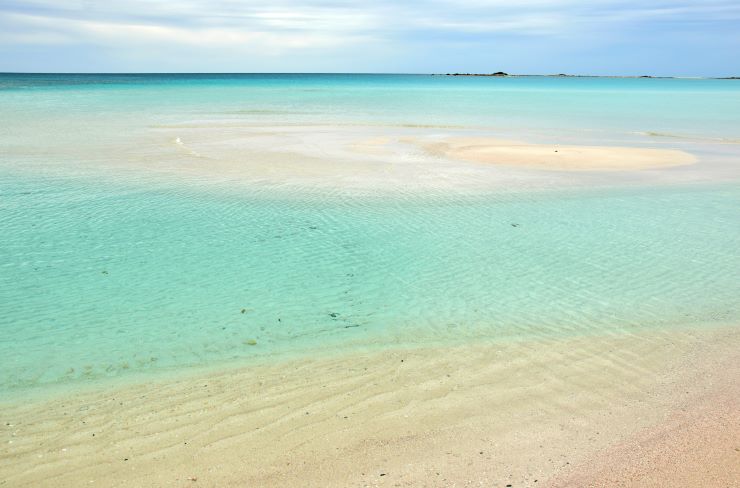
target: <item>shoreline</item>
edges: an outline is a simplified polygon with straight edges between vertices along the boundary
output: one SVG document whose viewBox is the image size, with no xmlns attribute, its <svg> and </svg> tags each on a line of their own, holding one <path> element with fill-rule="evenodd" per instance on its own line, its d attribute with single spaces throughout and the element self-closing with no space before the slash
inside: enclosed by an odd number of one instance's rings
<svg viewBox="0 0 740 488">
<path fill-rule="evenodd" d="M 178 485 L 196 477 L 200 486 L 352 486 L 425 483 L 431 487 L 476 481 L 524 486 L 558 486 L 556 477 L 605 450 L 626 442 L 647 429 L 659 428 L 672 412 L 697 404 L 700 399 L 733 379 L 737 356 L 738 332 L 734 326 L 629 332 L 556 340 L 533 340 L 507 344 L 397 349 L 242 368 L 164 382 L 158 381 L 61 397 L 50 401 L 5 407 L 0 472 L 14 486 L 78 486 L 92 482 L 97 486 Z"/>
</svg>

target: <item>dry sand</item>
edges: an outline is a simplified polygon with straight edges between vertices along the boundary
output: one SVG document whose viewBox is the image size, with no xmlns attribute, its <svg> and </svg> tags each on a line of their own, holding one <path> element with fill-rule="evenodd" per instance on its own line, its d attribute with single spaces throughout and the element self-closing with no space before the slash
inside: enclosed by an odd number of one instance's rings
<svg viewBox="0 0 740 488">
<path fill-rule="evenodd" d="M 420 145 L 431 154 L 457 160 L 479 163 L 568 171 L 599 170 L 603 171 L 636 170 L 661 168 L 693 164 L 697 159 L 692 155 L 682 150 L 632 147 L 542 144 L 536 144 L 487 138 L 450 138 L 439 141 L 431 142 L 418 141 Z"/>
<path fill-rule="evenodd" d="M 729 327 L 620 332 L 609 335 L 444 347 L 403 348 L 283 362 L 92 392 L 62 395 L 54 399 L 3 405 L 0 456 L 0 486 L 69 487 L 92 486 L 199 486 L 203 487 L 258 486 L 566 486 L 685 486 L 684 480 L 731 480 L 738 465 L 737 384 L 740 329 Z"/>
<path fill-rule="evenodd" d="M 718 379 L 718 384 L 701 398 L 681 403 L 674 408 L 665 421 L 640 431 L 634 435 L 587 458 L 585 462 L 566 470 L 549 484 L 554 487 L 588 486 L 621 487 L 735 487 L 740 485 L 740 384 L 737 376 L 740 371 L 733 369 L 734 379 L 728 375 Z"/>
</svg>

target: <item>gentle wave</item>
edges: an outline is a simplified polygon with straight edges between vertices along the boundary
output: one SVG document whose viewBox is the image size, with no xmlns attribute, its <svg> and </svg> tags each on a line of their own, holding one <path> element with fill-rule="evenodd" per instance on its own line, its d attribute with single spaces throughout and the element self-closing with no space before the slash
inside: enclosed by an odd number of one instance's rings
<svg viewBox="0 0 740 488">
<path fill-rule="evenodd" d="M 731 144 L 740 144 L 740 139 L 724 138 L 710 137 L 697 135 L 693 135 L 647 131 L 636 132 L 636 134 L 649 137 L 664 138 L 668 138 L 688 140 L 693 140 L 722 143 Z"/>
</svg>

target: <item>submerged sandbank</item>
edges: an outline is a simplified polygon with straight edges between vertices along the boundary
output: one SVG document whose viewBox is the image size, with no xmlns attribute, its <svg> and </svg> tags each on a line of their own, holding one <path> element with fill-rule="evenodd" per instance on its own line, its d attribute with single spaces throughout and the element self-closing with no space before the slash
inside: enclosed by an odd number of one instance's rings
<svg viewBox="0 0 740 488">
<path fill-rule="evenodd" d="M 41 157 L 21 166 L 14 166 L 12 171 L 70 176 L 90 175 L 96 179 L 145 181 L 148 185 L 154 180 L 185 182 L 201 186 L 211 183 L 238 186 L 269 186 L 290 188 L 294 191 L 348 191 L 354 194 L 376 195 L 380 193 L 445 191 L 464 192 L 588 186 L 610 186 L 626 182 L 645 184 L 686 183 L 737 179 L 737 145 L 711 140 L 696 140 L 682 137 L 659 139 L 645 133 L 558 136 L 533 130 L 469 128 L 445 126 L 363 125 L 263 125 L 216 122 L 155 125 L 128 143 L 102 148 L 84 145 L 75 146 L 72 160 L 62 163 Z"/>
<path fill-rule="evenodd" d="M 670 415 L 736 377 L 738 330 L 732 327 L 643 330 L 563 339 L 481 343 L 447 348 L 400 348 L 251 367 L 166 382 L 156 382 L 17 405 L 4 404 L 0 477 L 13 486 L 183 486 L 327 486 L 406 485 L 445 486 L 483 483 L 488 486 L 547 486 L 547 481 L 588 460 L 601 450 L 627 442 L 641 431 L 661 425 Z"/>
<path fill-rule="evenodd" d="M 656 147 L 643 147 L 636 141 L 624 141 L 618 145 L 579 143 L 545 143 L 504 139 L 498 136 L 481 136 L 475 131 L 447 128 L 297 126 L 293 127 L 227 127 L 210 127 L 206 125 L 199 127 L 169 127 L 162 130 L 176 141 L 175 152 L 188 162 L 175 167 L 179 171 L 212 172 L 241 179 L 255 179 L 280 183 L 339 188 L 407 189 L 455 189 L 513 188 L 524 185 L 563 186 L 586 182 L 593 186 L 595 172 L 627 173 L 692 165 L 699 160 L 698 156 L 685 150 L 686 144 L 661 144 Z M 641 175 L 642 179 L 653 178 L 655 182 L 669 180 L 676 175 L 655 170 L 651 176 Z M 573 172 L 585 173 L 579 178 L 574 178 Z M 609 177 L 608 184 L 614 184 L 613 178 Z"/>
</svg>

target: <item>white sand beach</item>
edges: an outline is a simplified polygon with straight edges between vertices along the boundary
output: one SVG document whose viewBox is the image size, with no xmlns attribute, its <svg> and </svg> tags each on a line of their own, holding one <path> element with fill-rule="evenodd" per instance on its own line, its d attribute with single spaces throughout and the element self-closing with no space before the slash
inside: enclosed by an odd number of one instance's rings
<svg viewBox="0 0 740 488">
<path fill-rule="evenodd" d="M 675 328 L 556 340 L 534 340 L 447 348 L 393 349 L 298 362 L 292 361 L 140 384 L 61 396 L 47 401 L 3 406 L 0 478 L 13 487 L 235 486 L 684 486 L 690 482 L 707 482 L 709 486 L 726 486 L 738 473 L 738 329 L 731 327 L 712 327 L 705 330 Z"/>
</svg>

